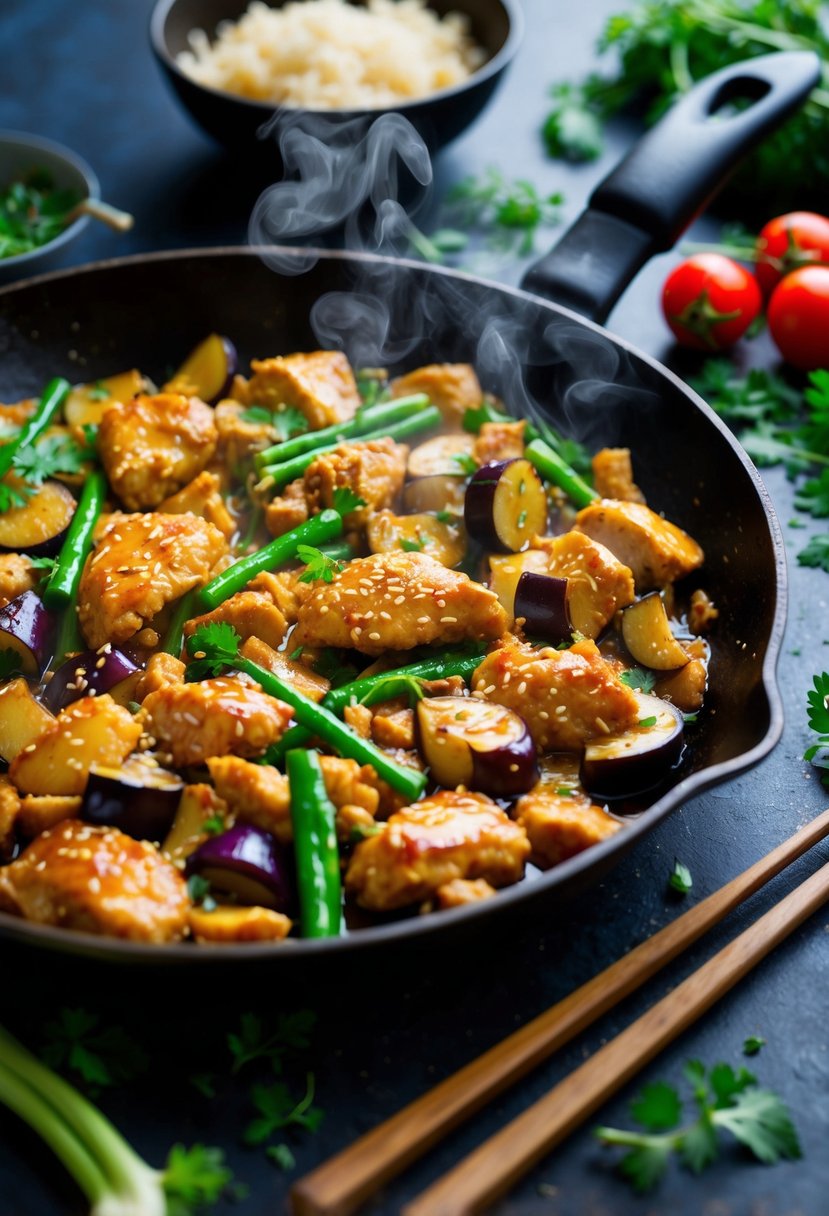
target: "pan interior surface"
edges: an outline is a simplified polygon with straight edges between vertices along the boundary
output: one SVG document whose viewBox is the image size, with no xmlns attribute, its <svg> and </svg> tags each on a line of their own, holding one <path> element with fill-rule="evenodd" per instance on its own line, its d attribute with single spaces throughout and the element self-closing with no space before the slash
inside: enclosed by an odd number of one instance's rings
<svg viewBox="0 0 829 1216">
<path fill-rule="evenodd" d="M 779 739 L 783 719 L 773 674 L 783 630 L 785 577 L 782 537 L 761 482 L 729 432 L 689 389 L 658 364 L 597 327 L 536 298 L 459 274 L 388 259 L 328 252 L 312 258 L 307 251 L 212 250 L 142 256 L 48 276 L 0 292 L 0 342 L 3 400 L 35 394 L 52 375 L 86 381 L 138 366 L 159 383 L 208 332 L 224 333 L 235 342 L 242 360 L 316 347 L 341 347 L 355 366 L 385 366 L 393 373 L 431 362 L 466 361 L 475 365 L 484 388 L 499 395 L 517 417 L 540 416 L 590 447 L 625 446 L 632 450 L 636 479 L 651 505 L 697 538 L 706 553 L 705 566 L 688 590 L 703 585 L 719 611 L 709 692 L 678 775 L 635 807 L 626 830 L 560 866 L 474 906 L 360 930 L 343 939 L 261 947 L 219 947 L 222 959 L 307 956 L 412 937 L 480 917 L 539 893 L 564 897 L 602 875 L 642 833 L 691 796 L 756 764 Z M 193 961 L 215 958 L 215 950 L 185 946 L 147 947 L 44 928 L 0 915 L 0 935 L 106 958 Z"/>
</svg>

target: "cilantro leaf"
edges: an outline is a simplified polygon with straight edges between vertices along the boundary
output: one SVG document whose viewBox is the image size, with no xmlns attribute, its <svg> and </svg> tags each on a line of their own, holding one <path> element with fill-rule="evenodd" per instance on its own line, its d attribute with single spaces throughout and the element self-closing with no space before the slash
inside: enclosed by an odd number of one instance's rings
<svg viewBox="0 0 829 1216">
<path fill-rule="evenodd" d="M 187 652 L 195 661 L 189 663 L 185 674 L 187 680 L 191 682 L 218 675 L 227 666 L 232 664 L 237 655 L 241 641 L 240 634 L 227 622 L 219 622 L 213 621 L 199 626 L 187 640 Z"/>
<path fill-rule="evenodd" d="M 688 1127 L 684 1134 L 680 1154 L 682 1161 L 695 1173 L 700 1173 L 706 1166 L 714 1161 L 719 1154 L 716 1131 L 710 1119 L 703 1114 L 697 1122 Z"/>
<path fill-rule="evenodd" d="M 622 683 L 633 689 L 639 690 L 645 693 L 650 693 L 654 688 L 656 681 L 656 675 L 651 671 L 637 667 L 633 667 L 621 673 L 619 678 Z"/>
<path fill-rule="evenodd" d="M 595 160 L 603 150 L 603 138 L 599 117 L 589 101 L 583 89 L 569 84 L 558 84 L 550 90 L 555 103 L 544 122 L 542 132 L 549 156 L 559 159 L 564 159 L 575 163 Z"/>
<path fill-rule="evenodd" d="M 42 439 L 37 443 L 20 449 L 15 453 L 12 463 L 13 470 L 32 486 L 40 486 L 47 479 L 58 473 L 70 474 L 81 472 L 95 455 L 94 449 L 88 445 L 81 445 L 71 436 L 59 436 L 51 435 Z"/>
<path fill-rule="evenodd" d="M 757 1055 L 765 1044 L 766 1040 L 762 1036 L 750 1035 L 744 1040 L 742 1048 L 744 1055 L 751 1056 Z"/>
<path fill-rule="evenodd" d="M 9 485 L 3 480 L 0 484 L 0 512 L 5 512 L 12 509 L 25 506 L 33 493 L 33 489 L 25 483 L 20 483 L 16 486 Z"/>
<path fill-rule="evenodd" d="M 692 889 L 693 881 L 690 871 L 684 864 L 677 860 L 675 860 L 674 868 L 669 877 L 668 882 L 671 889 L 681 894 L 686 894 Z"/>
<path fill-rule="evenodd" d="M 535 235 L 540 226 L 550 226 L 560 222 L 563 197 L 557 192 L 542 194 L 533 183 L 524 179 L 508 180 L 499 169 L 491 166 L 479 177 L 468 177 L 453 187 L 446 196 L 446 208 L 450 216 L 461 229 L 476 228 L 488 231 L 490 246 L 496 249 L 516 252 L 520 257 L 533 252 Z"/>
<path fill-rule="evenodd" d="M 797 509 L 808 513 L 817 518 L 829 517 L 829 469 L 823 469 L 817 478 L 808 480 L 799 487 L 794 496 L 794 504 Z M 790 526 L 804 526 L 793 520 Z"/>
<path fill-rule="evenodd" d="M 187 880 L 187 891 L 192 902 L 201 907 L 203 911 L 208 912 L 212 911 L 216 908 L 217 904 L 211 893 L 211 885 L 209 880 L 200 874 L 191 874 Z"/>
<path fill-rule="evenodd" d="M 256 425 L 265 425 L 270 426 L 275 415 L 271 410 L 263 406 L 254 405 L 246 408 L 239 415 L 239 420 Z"/>
<path fill-rule="evenodd" d="M 46 1041 L 41 1051 L 42 1059 L 51 1067 L 77 1074 L 89 1086 L 96 1088 L 118 1085 L 130 1080 L 147 1069 L 149 1058 L 137 1043 L 119 1026 L 102 1027 L 100 1017 L 81 1008 L 62 1008 L 56 1018 L 44 1026 Z"/>
<path fill-rule="evenodd" d="M 291 1126 L 298 1126 L 313 1132 L 319 1127 L 324 1113 L 313 1105 L 315 1086 L 314 1074 L 310 1071 L 306 1076 L 306 1092 L 298 1102 L 294 1099 L 287 1084 L 281 1081 L 268 1086 L 257 1084 L 251 1088 L 251 1100 L 259 1113 L 258 1117 L 249 1122 L 243 1133 L 243 1140 L 250 1145 L 262 1145 L 275 1131 Z"/>
<path fill-rule="evenodd" d="M 824 672 L 813 677 L 813 688 L 807 693 L 808 717 L 808 723 L 811 729 L 820 734 L 829 736 L 829 673 Z"/>
<path fill-rule="evenodd" d="M 798 565 L 814 568 L 820 568 L 829 573 L 829 533 L 815 534 L 803 549 L 797 555 Z"/>
<path fill-rule="evenodd" d="M 281 1073 L 283 1060 L 288 1052 L 305 1049 L 310 1045 L 310 1035 L 316 1020 L 315 1014 L 309 1010 L 300 1010 L 293 1013 L 281 1013 L 272 1028 L 266 1028 L 261 1018 L 251 1012 L 241 1015 L 239 1031 L 228 1034 L 227 1041 L 233 1059 L 232 1072 L 237 1073 L 246 1065 L 256 1061 L 266 1060 L 277 1075 Z"/>
<path fill-rule="evenodd" d="M 777 1095 L 768 1090 L 752 1087 L 743 1090 L 737 1095 L 732 1104 L 716 1110 L 712 1118 L 716 1125 L 729 1131 L 761 1161 L 771 1164 L 782 1158 L 795 1159 L 802 1155 L 796 1130 L 786 1107 Z"/>
<path fill-rule="evenodd" d="M 189 1216 L 195 1206 L 215 1204 L 232 1180 L 234 1174 L 225 1164 L 223 1150 L 196 1144 L 188 1148 L 176 1143 L 169 1152 L 164 1172 L 163 1184 L 168 1203 L 168 1216 Z"/>
<path fill-rule="evenodd" d="M 366 501 L 353 490 L 349 487 L 339 487 L 334 492 L 332 498 L 333 509 L 339 512 L 341 516 L 345 516 L 358 509 L 367 505 Z"/>
<path fill-rule="evenodd" d="M 309 429 L 309 423 L 304 414 L 297 408 L 293 406 L 286 406 L 282 409 L 270 415 L 270 423 L 277 433 L 278 439 L 282 441 L 297 435 L 306 433 Z"/>
<path fill-rule="evenodd" d="M 452 460 L 459 466 L 459 470 L 466 476 L 471 476 L 478 470 L 478 463 L 470 453 L 464 452 L 459 452 L 452 455 Z"/>
<path fill-rule="evenodd" d="M 645 1085 L 637 1098 L 631 1105 L 631 1112 L 635 1120 L 649 1131 L 667 1130 L 676 1126 L 679 1122 L 682 1111 L 682 1104 L 675 1088 L 664 1082 L 657 1082 Z"/>
<path fill-rule="evenodd" d="M 268 1146 L 265 1150 L 266 1156 L 280 1168 L 285 1171 L 293 1169 L 296 1165 L 296 1161 L 293 1153 L 289 1146 L 284 1143 Z"/>
<path fill-rule="evenodd" d="M 305 565 L 305 569 L 297 581 L 305 583 L 321 580 L 326 583 L 331 583 L 335 575 L 342 571 L 342 564 L 315 547 L 300 543 L 297 547 L 297 556 Z"/>
<path fill-rule="evenodd" d="M 637 1193 L 645 1193 L 653 1189 L 665 1173 L 671 1152 L 671 1147 L 668 1142 L 654 1138 L 652 1142 L 643 1138 L 643 1142 L 632 1149 L 624 1156 L 619 1164 L 620 1171 L 626 1176 Z"/>
</svg>

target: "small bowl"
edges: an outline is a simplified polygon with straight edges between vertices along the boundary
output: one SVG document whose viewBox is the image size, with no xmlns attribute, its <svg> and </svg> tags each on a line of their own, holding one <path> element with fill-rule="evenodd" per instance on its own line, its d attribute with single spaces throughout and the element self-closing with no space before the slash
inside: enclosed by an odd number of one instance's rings
<svg viewBox="0 0 829 1216">
<path fill-rule="evenodd" d="M 86 161 L 68 148 L 40 136 L 9 130 L 0 130 L 0 187 L 4 188 L 14 179 L 35 169 L 42 169 L 50 174 L 58 188 L 72 189 L 83 198 L 100 199 L 100 187 L 97 177 Z M 0 259 L 0 282 L 7 282 L 52 269 L 63 261 L 68 247 L 84 230 L 89 222 L 89 216 L 81 216 L 70 224 L 50 242 L 28 252 Z"/>
<path fill-rule="evenodd" d="M 272 159 L 276 153 L 273 140 L 256 140 L 260 128 L 280 112 L 294 117 L 299 113 L 364 120 L 367 125 L 382 113 L 400 113 L 415 126 L 432 154 L 455 138 L 481 113 L 518 48 L 523 28 L 523 16 L 519 0 L 429 0 L 429 6 L 441 16 L 452 10 L 468 17 L 471 35 L 487 54 L 486 62 L 463 82 L 424 97 L 386 107 L 356 110 L 287 108 L 250 100 L 199 84 L 184 73 L 176 62 L 176 55 L 189 48 L 188 35 L 193 28 L 203 29 L 212 38 L 220 21 L 238 20 L 248 7 L 249 0 L 158 0 L 151 16 L 150 35 L 152 48 L 175 94 L 197 124 L 219 142 L 236 151 L 246 153 L 258 145 L 267 149 Z M 271 7 L 280 7 L 286 0 L 270 0 Z"/>
</svg>

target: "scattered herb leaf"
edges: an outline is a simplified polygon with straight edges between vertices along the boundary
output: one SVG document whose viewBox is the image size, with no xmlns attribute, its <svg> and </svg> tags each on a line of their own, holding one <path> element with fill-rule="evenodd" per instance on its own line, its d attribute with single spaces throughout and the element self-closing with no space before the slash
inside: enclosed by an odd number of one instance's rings
<svg viewBox="0 0 829 1216">
<path fill-rule="evenodd" d="M 43 1029 L 47 1040 L 41 1050 L 41 1058 L 50 1067 L 76 1074 L 89 1086 L 100 1088 L 125 1083 L 146 1070 L 150 1059 L 136 1041 L 117 1025 L 102 1027 L 100 1017 L 81 1008 L 62 1008 L 55 1020 L 48 1022 Z"/>
<path fill-rule="evenodd" d="M 637 667 L 633 667 L 621 673 L 619 678 L 622 683 L 633 689 L 639 690 L 647 694 L 651 693 L 655 685 L 656 677 L 652 671 Z"/>
<path fill-rule="evenodd" d="M 341 514 L 339 515 L 345 516 L 358 509 L 367 505 L 365 500 L 349 487 L 339 487 L 334 492 L 332 498 L 332 507 Z"/>
<path fill-rule="evenodd" d="M 656 716 L 649 716 L 638 721 L 638 726 L 641 728 L 650 728 L 656 725 L 657 721 Z"/>
<path fill-rule="evenodd" d="M 314 1074 L 310 1071 L 306 1076 L 306 1090 L 299 1102 L 293 1097 L 287 1084 L 281 1081 L 268 1086 L 257 1084 L 251 1088 L 251 1099 L 255 1108 L 259 1111 L 259 1116 L 249 1122 L 243 1133 L 243 1140 L 250 1145 L 261 1145 L 272 1136 L 275 1131 L 291 1126 L 298 1126 L 312 1132 L 318 1128 L 323 1117 L 323 1112 L 313 1105 L 315 1086 Z"/>
<path fill-rule="evenodd" d="M 452 459 L 459 467 L 465 476 L 471 476 L 478 470 L 478 463 L 470 453 L 462 452 L 452 454 Z"/>
<path fill-rule="evenodd" d="M 675 860 L 674 868 L 669 877 L 668 882 L 671 889 L 683 895 L 689 893 L 693 886 L 693 880 L 689 868 L 679 861 Z"/>
<path fill-rule="evenodd" d="M 829 534 L 821 533 L 813 536 L 805 547 L 797 553 L 798 564 L 805 567 L 820 568 L 829 573 Z"/>
<path fill-rule="evenodd" d="M 331 583 L 335 575 L 341 571 L 342 567 L 341 563 L 332 558 L 317 548 L 308 545 L 300 544 L 297 548 L 297 556 L 305 565 L 305 569 L 299 577 L 298 582 L 308 583 L 320 580 L 326 583 Z"/>
<path fill-rule="evenodd" d="M 755 1035 L 749 1035 L 744 1041 L 742 1050 L 745 1056 L 750 1056 L 757 1055 L 766 1043 L 765 1038 Z"/>
<path fill-rule="evenodd" d="M 223 1194 L 233 1178 L 232 1171 L 224 1164 L 224 1152 L 220 1149 L 197 1144 L 187 1148 L 178 1144 L 173 1146 L 167 1160 L 164 1176 L 164 1190 L 167 1197 L 167 1216 L 190 1216 L 194 1207 L 215 1204 Z"/>
<path fill-rule="evenodd" d="M 294 1168 L 296 1163 L 295 1157 L 292 1151 L 288 1145 L 284 1143 L 268 1146 L 265 1150 L 266 1156 L 284 1171 L 288 1171 Z"/>
</svg>

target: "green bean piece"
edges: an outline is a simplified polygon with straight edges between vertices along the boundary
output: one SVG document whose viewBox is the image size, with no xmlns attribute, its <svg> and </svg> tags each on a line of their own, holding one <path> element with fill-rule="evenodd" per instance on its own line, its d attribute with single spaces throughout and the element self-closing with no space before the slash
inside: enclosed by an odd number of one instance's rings
<svg viewBox="0 0 829 1216">
<path fill-rule="evenodd" d="M 233 666 L 256 681 L 266 693 L 290 705 L 299 724 L 324 741 L 342 756 L 372 766 L 380 777 L 392 787 L 413 802 L 419 798 L 425 787 L 427 779 L 423 772 L 395 762 L 377 746 L 357 735 L 328 709 L 315 703 L 296 690 L 293 686 L 265 668 L 241 655 L 237 655 L 232 661 Z"/>
<path fill-rule="evenodd" d="M 578 508 L 584 508 L 600 497 L 551 447 L 542 440 L 538 439 L 530 443 L 525 450 L 525 456 L 542 476 L 563 490 Z"/>
<path fill-rule="evenodd" d="M 34 412 L 24 423 L 18 435 L 0 448 L 0 478 L 4 477 L 11 467 L 15 456 L 18 450 L 33 443 L 51 423 L 55 415 L 62 406 L 71 389 L 71 385 L 66 379 L 59 377 L 49 381 L 44 389 Z"/>
<path fill-rule="evenodd" d="M 382 430 L 368 431 L 360 436 L 360 443 L 388 437 L 398 441 L 440 425 L 442 418 L 439 410 L 432 405 L 421 409 L 410 417 L 389 425 Z M 268 465 L 261 470 L 262 479 L 270 478 L 275 488 L 279 488 L 303 475 L 306 469 L 318 456 L 335 449 L 339 444 L 330 443 L 281 463 Z"/>
<path fill-rule="evenodd" d="M 482 648 L 476 653 L 443 653 L 387 672 L 361 678 L 329 691 L 320 704 L 333 713 L 341 715 L 346 707 L 353 702 L 369 705 L 409 691 L 411 679 L 437 680 L 459 675 L 468 679 L 483 660 Z M 312 732 L 299 725 L 290 728 L 280 740 L 269 748 L 266 755 L 267 763 L 280 764 L 290 748 L 304 747 L 313 737 Z M 395 685 L 394 680 L 399 680 L 399 686 Z"/>
<path fill-rule="evenodd" d="M 184 643 L 184 626 L 187 621 L 198 614 L 198 609 L 196 601 L 199 589 L 193 588 L 178 600 L 171 614 L 166 634 L 161 649 L 177 658 L 180 658 Z"/>
<path fill-rule="evenodd" d="M 251 579 L 264 570 L 271 570 L 296 557 L 298 545 L 305 544 L 313 546 L 338 539 L 342 535 L 343 527 L 342 515 L 332 509 L 327 509 L 275 539 L 254 553 L 240 559 L 199 590 L 197 600 L 201 607 L 211 610 L 242 589 Z"/>
<path fill-rule="evenodd" d="M 318 754 L 314 751 L 290 750 L 286 757 L 286 769 L 290 786 L 290 802 L 300 913 L 301 935 L 307 938 L 336 937 L 342 930 L 342 892 L 336 830 L 336 811 L 327 794 Z"/>
<path fill-rule="evenodd" d="M 93 532 L 106 499 L 107 484 L 104 472 L 94 471 L 87 478 L 82 489 L 79 501 L 55 566 L 42 592 L 42 599 L 47 608 L 53 609 L 74 607 L 78 588 L 85 560 L 92 545 Z"/>
<path fill-rule="evenodd" d="M 406 418 L 429 406 L 429 398 L 424 394 L 415 394 L 360 410 L 352 419 L 282 441 L 258 453 L 255 458 L 256 468 L 261 469 L 271 464 L 281 463 L 311 451 L 315 451 L 329 443 L 336 444 Z"/>
<path fill-rule="evenodd" d="M 56 670 L 68 656 L 78 654 L 86 648 L 85 644 L 80 631 L 76 604 L 70 603 L 62 612 L 58 626 L 51 669 Z"/>
</svg>

